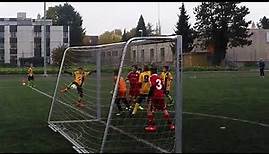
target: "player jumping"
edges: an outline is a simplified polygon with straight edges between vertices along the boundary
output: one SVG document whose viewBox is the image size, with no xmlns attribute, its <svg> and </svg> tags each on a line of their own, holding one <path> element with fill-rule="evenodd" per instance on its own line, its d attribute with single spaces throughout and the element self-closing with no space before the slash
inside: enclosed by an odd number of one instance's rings
<svg viewBox="0 0 269 154">
<path fill-rule="evenodd" d="M 163 88 L 163 84 L 160 77 L 157 74 L 157 68 L 152 66 L 151 71 L 152 74 L 149 79 L 150 83 L 149 99 L 148 108 L 148 112 L 147 116 L 148 120 L 148 124 L 145 128 L 146 131 L 149 132 L 154 132 L 158 129 L 157 128 L 154 121 L 154 112 L 158 111 L 162 111 L 164 119 L 167 120 L 168 126 L 168 127 L 170 130 L 174 130 L 175 128 L 175 127 L 170 118 L 170 115 L 168 111 L 167 110 L 166 105 L 164 99 L 165 94 L 164 93 Z"/>
<path fill-rule="evenodd" d="M 72 87 L 76 87 L 77 91 L 79 95 L 79 97 L 76 103 L 76 106 L 79 107 L 85 107 L 85 105 L 82 101 L 83 95 L 83 89 L 82 87 L 86 78 L 86 76 L 90 75 L 91 73 L 96 72 L 96 70 L 88 72 L 84 71 L 85 70 L 81 67 L 80 66 L 77 70 L 72 73 L 73 72 L 64 71 L 64 73 L 67 73 L 73 75 L 74 79 L 73 82 L 72 82 L 67 86 L 63 89 L 61 91 L 62 93 L 66 92 Z"/>
<path fill-rule="evenodd" d="M 169 66 L 165 65 L 167 66 L 163 66 L 163 69 L 160 75 L 160 79 L 161 78 L 164 85 L 164 91 L 167 98 L 168 96 L 169 101 L 168 106 L 174 105 L 173 104 L 173 99 L 171 95 L 170 94 L 171 87 L 172 85 L 173 77 L 171 73 L 170 74 Z"/>
</svg>

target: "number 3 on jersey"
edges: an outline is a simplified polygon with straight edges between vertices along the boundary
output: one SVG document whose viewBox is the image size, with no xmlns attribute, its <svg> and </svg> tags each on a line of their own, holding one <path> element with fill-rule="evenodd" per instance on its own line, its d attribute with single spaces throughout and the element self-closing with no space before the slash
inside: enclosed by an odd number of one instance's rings
<svg viewBox="0 0 269 154">
<path fill-rule="evenodd" d="M 163 89 L 162 88 L 162 81 L 159 79 L 157 79 L 156 82 L 157 83 L 156 88 L 159 90 Z"/>
</svg>

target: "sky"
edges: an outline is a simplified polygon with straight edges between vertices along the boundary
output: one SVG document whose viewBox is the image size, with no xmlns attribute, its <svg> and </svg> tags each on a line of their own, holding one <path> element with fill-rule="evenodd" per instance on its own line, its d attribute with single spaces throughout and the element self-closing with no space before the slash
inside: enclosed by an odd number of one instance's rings
<svg viewBox="0 0 269 154">
<path fill-rule="evenodd" d="M 120 29 L 123 31 L 125 27 L 127 31 L 136 26 L 138 21 L 141 14 L 143 15 L 144 20 L 146 24 L 149 22 L 155 27 L 158 20 L 158 4 L 159 6 L 159 12 L 162 34 L 167 35 L 174 33 L 175 26 L 178 20 L 179 8 L 181 6 L 181 2 L 69 2 L 82 17 L 83 21 L 83 28 L 86 28 L 86 35 L 99 35 L 107 31 L 111 31 L 115 29 Z M 17 12 L 26 12 L 26 18 L 37 18 L 38 12 L 42 17 L 44 13 L 44 2 L 0 2 L 0 12 L 1 18 L 14 18 L 17 16 Z M 250 13 L 246 17 L 247 21 L 251 20 L 256 23 L 264 16 L 269 17 L 269 2 L 243 2 L 239 5 L 243 5 L 249 8 Z M 189 22 L 193 25 L 195 22 L 194 8 L 198 6 L 202 2 L 184 2 L 187 13 L 190 17 Z M 54 5 L 64 4 L 64 2 L 46 2 L 46 8 L 56 6 Z"/>
</svg>

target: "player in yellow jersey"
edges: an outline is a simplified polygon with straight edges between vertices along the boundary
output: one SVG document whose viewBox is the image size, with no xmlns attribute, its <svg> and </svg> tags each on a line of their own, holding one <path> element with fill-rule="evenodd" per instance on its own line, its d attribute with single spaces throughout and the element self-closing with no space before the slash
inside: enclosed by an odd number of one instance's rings
<svg viewBox="0 0 269 154">
<path fill-rule="evenodd" d="M 162 73 L 161 71 L 160 77 L 162 80 L 164 87 L 164 91 L 167 98 L 168 96 L 169 101 L 168 106 L 171 106 L 173 103 L 173 99 L 171 95 L 170 94 L 171 87 L 172 85 L 173 77 L 170 71 L 169 70 L 169 66 L 165 65 L 167 66 L 163 66 Z"/>
<path fill-rule="evenodd" d="M 139 109 L 143 110 L 143 107 L 141 106 L 142 102 L 146 100 L 150 89 L 149 77 L 151 76 L 151 73 L 147 65 L 144 65 L 144 68 L 142 74 L 141 72 L 139 77 L 140 89 L 140 95 L 139 95 L 137 103 L 135 103 L 135 106 L 132 112 L 131 116 L 135 115 L 137 111 L 137 109 Z"/>
<path fill-rule="evenodd" d="M 28 75 L 27 73 L 28 81 L 28 85 L 33 87 L 34 85 L 33 81 L 34 81 L 33 69 L 33 65 L 31 64 L 27 71 Z"/>
<path fill-rule="evenodd" d="M 82 102 L 83 94 L 83 89 L 82 87 L 87 76 L 94 72 L 96 72 L 96 70 L 87 72 L 81 67 L 80 66 L 77 70 L 72 73 L 67 71 L 64 71 L 64 73 L 67 73 L 73 75 L 74 79 L 73 78 L 73 82 L 72 82 L 67 86 L 63 89 L 61 91 L 62 93 L 66 92 L 70 89 L 72 88 L 73 89 L 77 89 L 77 91 L 79 95 L 78 101 L 76 102 L 76 106 L 79 107 L 83 107 L 86 105 Z"/>
</svg>

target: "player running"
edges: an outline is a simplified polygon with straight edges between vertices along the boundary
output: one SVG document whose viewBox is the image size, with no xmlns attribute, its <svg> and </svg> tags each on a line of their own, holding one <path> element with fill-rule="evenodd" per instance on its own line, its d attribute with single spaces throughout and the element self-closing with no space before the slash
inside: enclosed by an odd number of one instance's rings
<svg viewBox="0 0 269 154">
<path fill-rule="evenodd" d="M 168 106 L 169 106 L 173 105 L 173 99 L 171 95 L 170 94 L 171 87 L 172 85 L 173 77 L 171 73 L 170 74 L 169 66 L 167 65 L 162 67 L 164 68 L 163 69 L 160 75 L 160 79 L 161 78 L 164 85 L 164 91 L 167 98 L 168 96 L 169 101 Z"/>
<path fill-rule="evenodd" d="M 132 65 L 133 70 L 128 73 L 126 81 L 129 81 L 130 86 L 129 87 L 129 103 L 131 106 L 136 103 L 137 98 L 139 95 L 140 86 L 139 82 L 139 78 L 140 72 L 139 74 L 137 65 Z"/>
<path fill-rule="evenodd" d="M 34 82 L 33 84 L 34 80 L 33 69 L 33 65 L 31 64 L 27 71 L 29 73 L 27 74 L 28 80 L 28 86 L 34 87 Z"/>
<path fill-rule="evenodd" d="M 123 110 L 121 104 L 122 101 L 125 105 L 127 110 L 129 110 L 129 104 L 126 98 L 126 96 L 127 88 L 126 83 L 123 77 L 121 75 L 118 83 L 118 89 L 116 98 L 115 103 L 116 104 L 118 109 L 118 113 L 116 113 L 116 115 L 120 116 Z M 114 70 L 114 76 L 113 78 L 114 82 L 114 86 L 115 86 L 117 79 L 118 74 L 118 70 Z M 113 91 L 110 92 L 113 94 Z"/>
<path fill-rule="evenodd" d="M 160 77 L 158 76 L 156 67 L 151 68 L 151 70 L 152 74 L 149 79 L 150 83 L 149 100 L 148 107 L 147 119 L 148 117 L 148 123 L 145 129 L 148 132 L 154 132 L 158 129 L 157 128 L 154 121 L 154 112 L 158 111 L 162 111 L 164 119 L 167 120 L 168 126 L 168 127 L 170 130 L 174 130 L 175 128 L 175 127 L 170 118 L 169 112 L 167 110 L 166 105 L 164 99 L 165 94 L 164 93 L 163 88 L 163 84 Z"/>
<path fill-rule="evenodd" d="M 72 73 L 73 72 L 64 71 L 64 73 L 67 73 L 73 75 L 74 79 L 73 78 L 73 82 L 72 82 L 67 86 L 63 89 L 60 91 L 63 93 L 67 92 L 68 90 L 72 88 L 73 89 L 77 89 L 77 91 L 79 95 L 79 97 L 76 103 L 76 106 L 79 107 L 85 107 L 85 102 L 84 104 L 82 100 L 83 96 L 83 89 L 82 87 L 87 76 L 94 72 L 96 72 L 96 70 L 87 72 L 81 67 L 80 66 L 77 70 Z"/>
<path fill-rule="evenodd" d="M 150 78 L 151 73 L 147 65 L 144 65 L 143 72 L 140 74 L 139 79 L 139 84 L 141 88 L 140 87 L 139 95 L 137 103 L 136 103 L 131 115 L 132 116 L 136 115 L 137 109 L 143 110 L 143 107 L 141 106 L 142 102 L 146 100 L 150 89 L 149 76 Z"/>
</svg>

